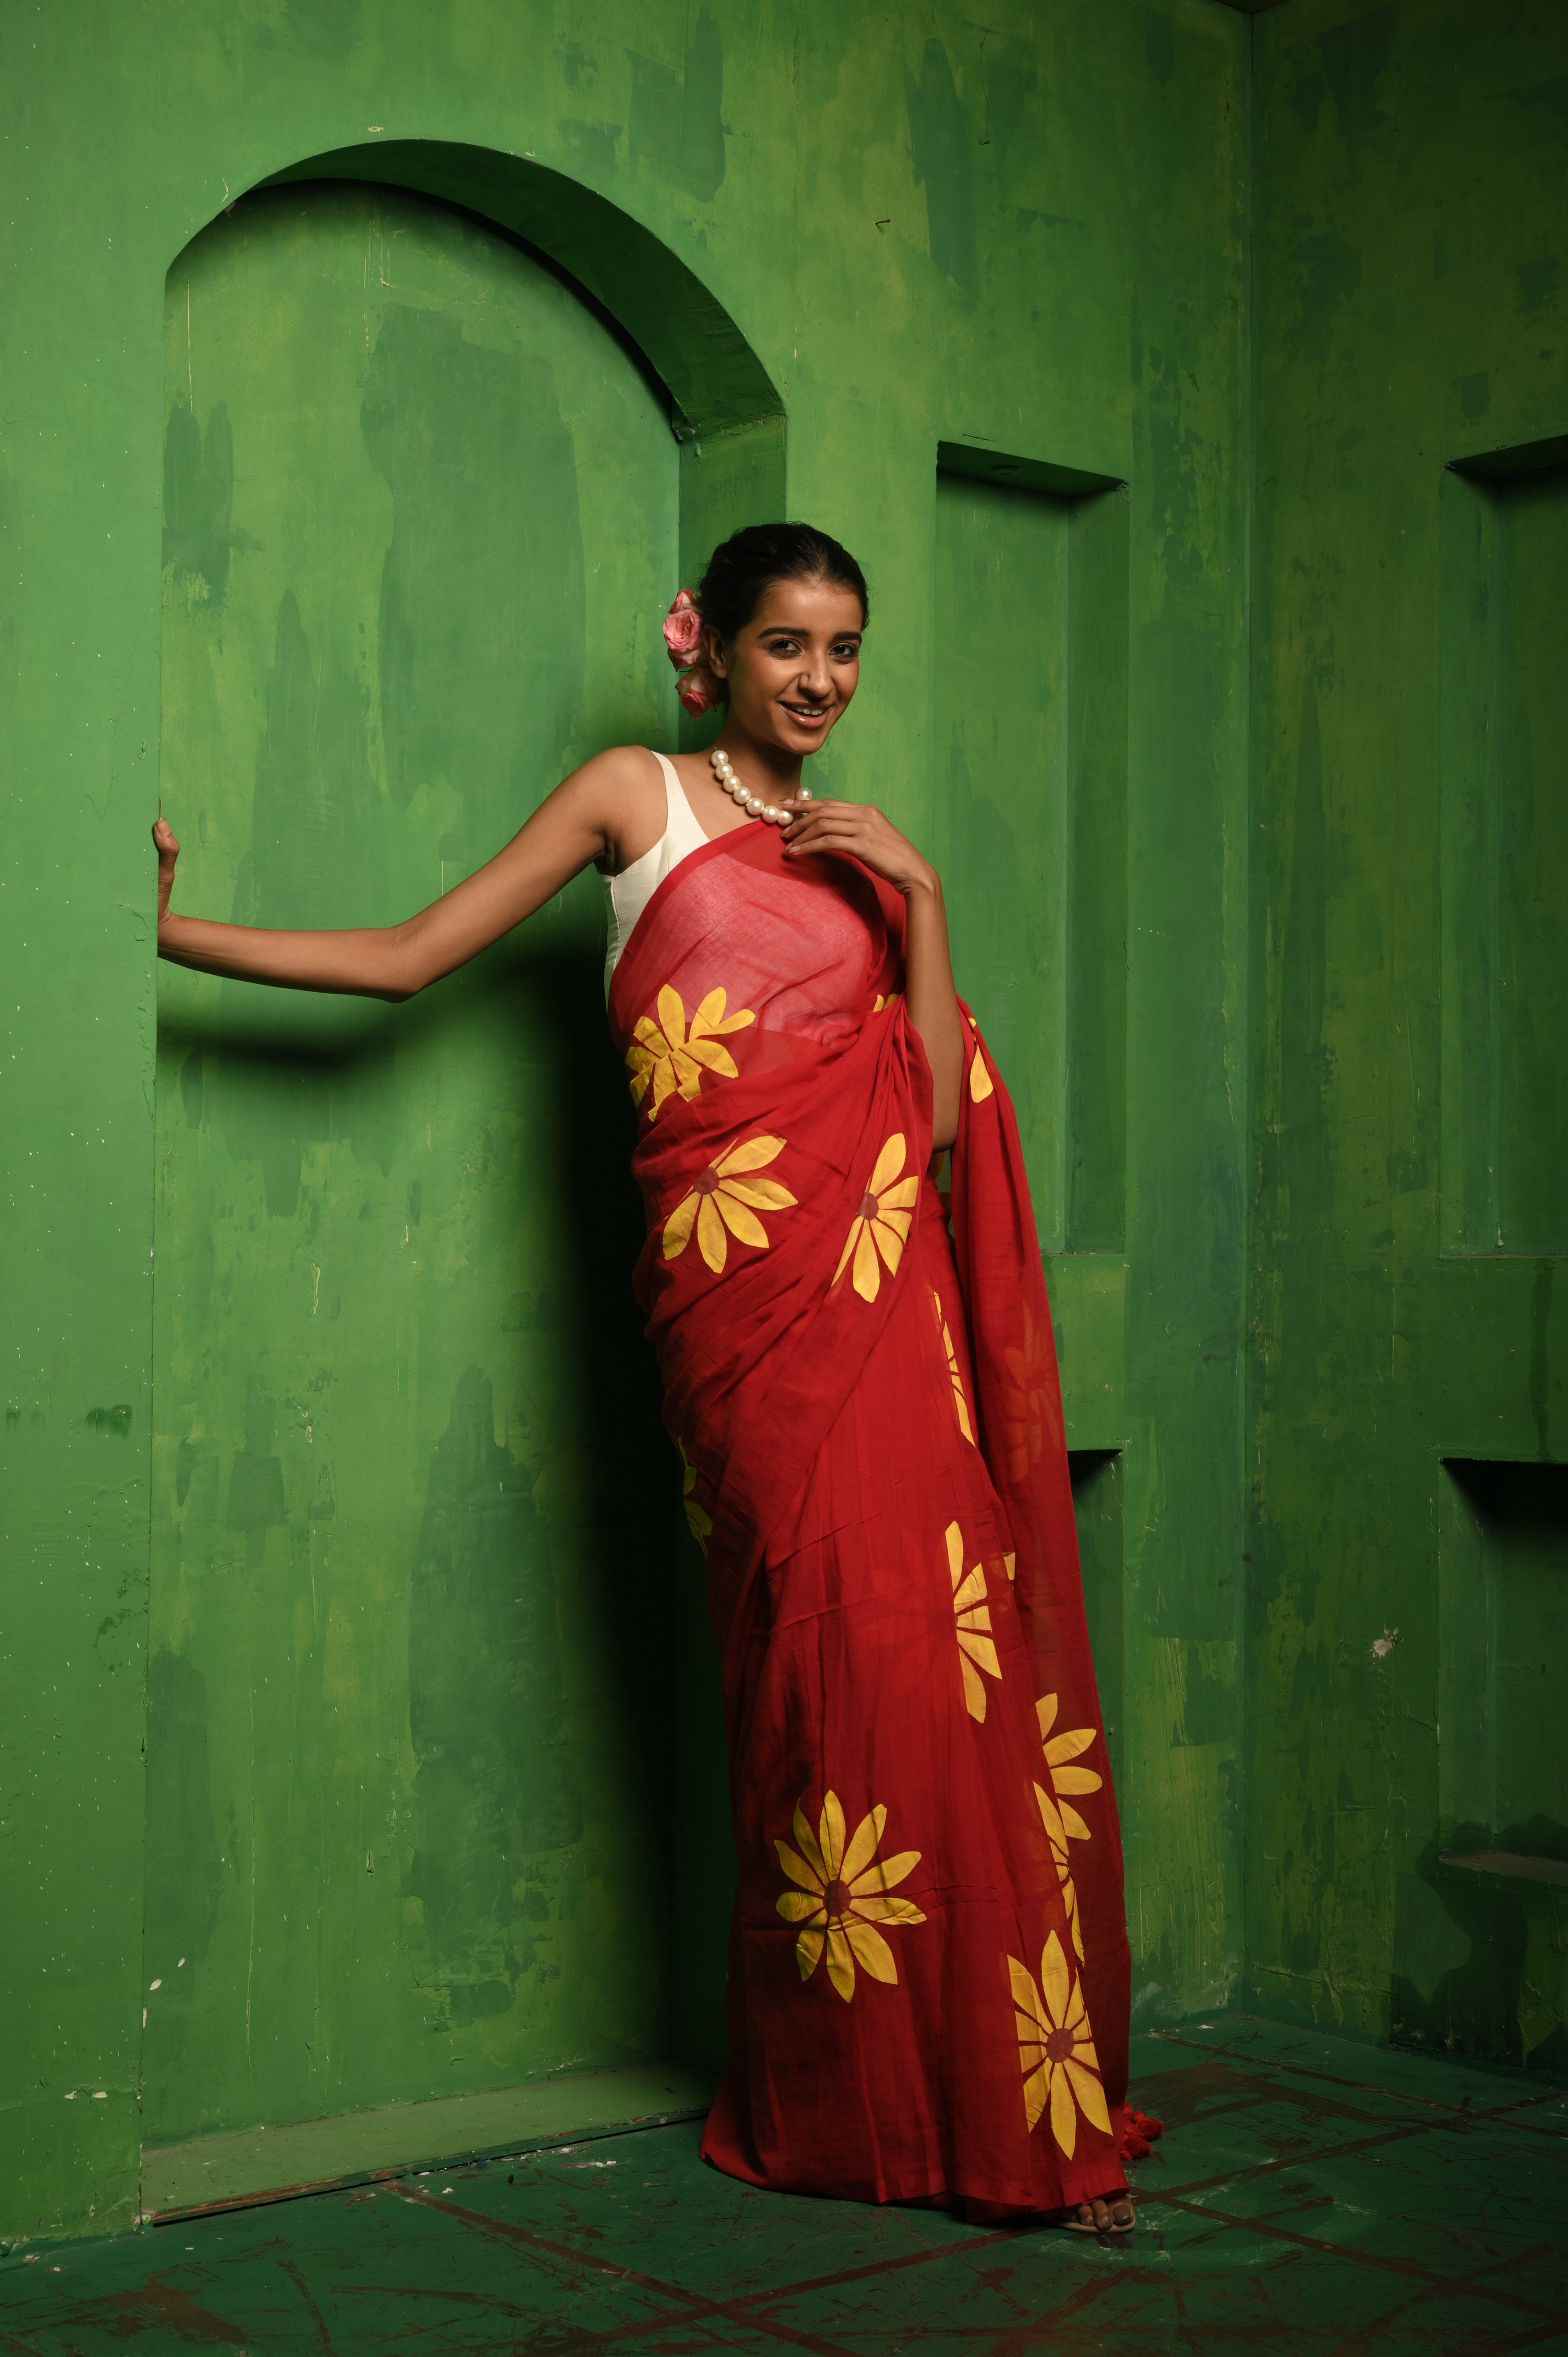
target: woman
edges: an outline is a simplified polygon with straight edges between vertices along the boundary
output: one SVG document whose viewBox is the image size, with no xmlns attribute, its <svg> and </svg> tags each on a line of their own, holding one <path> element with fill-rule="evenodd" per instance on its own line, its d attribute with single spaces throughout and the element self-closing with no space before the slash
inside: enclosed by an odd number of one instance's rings
<svg viewBox="0 0 1568 2357">
<path fill-rule="evenodd" d="M 854 696 L 868 601 L 861 568 L 838 543 L 802 525 L 745 530 L 716 551 L 695 601 L 682 591 L 663 628 L 687 706 L 725 708 L 711 753 L 670 759 L 628 746 L 597 755 L 562 783 L 487 867 L 398 927 L 273 932 L 178 916 L 167 907 L 179 845 L 158 821 L 160 955 L 213 973 L 292 986 L 403 999 L 473 957 L 595 863 L 607 879 L 609 1018 L 639 1118 L 634 1165 L 650 1218 L 635 1283 L 659 1358 L 723 1665 L 739 1887 L 729 1950 L 729 2061 L 703 2148 L 718 2166 L 755 2184 L 865 2199 L 949 2201 L 974 2217 L 1050 2216 L 1087 2233 L 1132 2229 L 1122 2158 L 1146 2124 L 1124 2107 L 1129 1984 L 1119 1836 L 1084 1622 L 1053 1344 L 1030 1203 L 1008 1096 L 953 985 L 939 877 L 875 807 L 811 798 L 800 777 Z M 952 1148 L 951 1229 L 927 1166 Z"/>
</svg>

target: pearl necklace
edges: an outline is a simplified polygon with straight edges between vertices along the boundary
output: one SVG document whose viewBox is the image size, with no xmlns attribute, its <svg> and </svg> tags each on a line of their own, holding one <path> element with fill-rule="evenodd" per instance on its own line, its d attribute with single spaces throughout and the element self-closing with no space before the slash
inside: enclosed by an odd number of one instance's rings
<svg viewBox="0 0 1568 2357">
<path fill-rule="evenodd" d="M 710 753 L 710 763 L 718 782 L 743 809 L 769 823 L 782 826 L 789 823 L 790 813 L 764 801 L 762 797 L 750 792 L 736 776 L 726 753 L 716 746 Z M 797 790 L 796 799 L 803 802 L 811 800 L 810 789 L 802 787 Z"/>
</svg>

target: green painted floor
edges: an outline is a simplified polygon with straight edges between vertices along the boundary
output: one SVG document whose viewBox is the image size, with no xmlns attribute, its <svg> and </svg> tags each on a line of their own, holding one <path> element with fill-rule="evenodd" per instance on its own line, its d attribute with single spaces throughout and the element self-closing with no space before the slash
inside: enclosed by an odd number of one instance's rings
<svg viewBox="0 0 1568 2357">
<path fill-rule="evenodd" d="M 1166 2120 L 1165 2142 L 1135 2171 L 1142 2221 L 1132 2242 L 1114 2247 L 1050 2231 L 980 2231 L 927 2211 L 886 2210 L 753 2192 L 703 2168 L 692 2123 L 602 2136 L 566 2147 L 146 2230 L 116 2242 L 44 2252 L 0 2266 L 0 2352 L 14 2357 L 92 2357 L 109 2350 L 336 2352 L 336 2357 L 467 2357 L 512 2352 L 551 2357 L 614 2347 L 655 2357 L 716 2351 L 1025 2357 L 1035 2351 L 1370 2353 L 1568 2351 L 1568 2095 L 1528 2081 L 1234 2018 L 1134 2040 L 1134 2099 Z"/>
</svg>

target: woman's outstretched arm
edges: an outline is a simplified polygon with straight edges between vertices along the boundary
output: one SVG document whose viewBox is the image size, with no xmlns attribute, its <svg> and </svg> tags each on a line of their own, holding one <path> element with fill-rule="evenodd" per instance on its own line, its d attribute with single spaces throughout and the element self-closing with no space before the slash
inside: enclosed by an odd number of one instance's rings
<svg viewBox="0 0 1568 2357">
<path fill-rule="evenodd" d="M 933 1146 L 939 1151 L 951 1145 L 957 1135 L 965 1036 L 952 974 L 943 895 L 939 874 L 877 807 L 824 799 L 800 802 L 791 798 L 784 806 L 795 813 L 785 832 L 788 853 L 794 856 L 826 851 L 850 852 L 904 895 L 907 911 L 905 1000 L 908 1015 L 925 1048 L 933 1080 Z"/>
<path fill-rule="evenodd" d="M 507 845 L 474 875 L 402 923 L 385 927 L 297 931 L 265 929 L 186 916 L 169 908 L 179 846 L 167 821 L 160 817 L 153 832 L 158 854 L 158 955 L 200 971 L 286 987 L 403 1000 L 467 962 L 540 908 L 585 866 L 614 851 L 629 821 L 634 831 L 644 802 L 656 837 L 653 794 L 661 791 L 647 754 L 635 748 L 618 748 L 591 759 L 549 795 Z"/>
</svg>

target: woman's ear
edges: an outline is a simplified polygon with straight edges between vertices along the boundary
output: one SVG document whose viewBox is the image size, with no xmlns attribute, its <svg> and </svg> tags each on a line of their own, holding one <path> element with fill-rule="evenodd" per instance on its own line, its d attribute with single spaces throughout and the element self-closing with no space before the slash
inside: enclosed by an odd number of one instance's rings
<svg viewBox="0 0 1568 2357">
<path fill-rule="evenodd" d="M 727 662 L 722 639 L 714 625 L 705 625 L 703 631 L 703 662 L 714 676 L 722 679 L 727 677 Z"/>
</svg>

